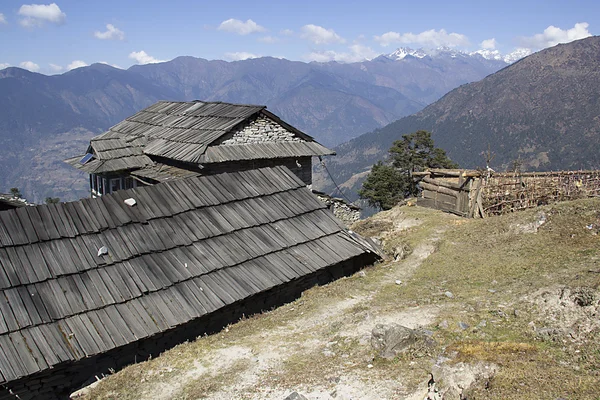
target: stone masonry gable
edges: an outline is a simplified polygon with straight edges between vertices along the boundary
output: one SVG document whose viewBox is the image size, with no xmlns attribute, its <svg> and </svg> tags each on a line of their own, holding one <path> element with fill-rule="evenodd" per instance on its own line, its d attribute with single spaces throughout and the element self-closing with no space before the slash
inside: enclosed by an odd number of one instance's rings
<svg viewBox="0 0 600 400">
<path fill-rule="evenodd" d="M 226 136 L 219 144 L 222 145 L 232 145 L 249 144 L 269 142 L 302 142 L 303 140 L 276 122 L 264 116 L 259 116 L 259 117 L 240 129 Z"/>
</svg>

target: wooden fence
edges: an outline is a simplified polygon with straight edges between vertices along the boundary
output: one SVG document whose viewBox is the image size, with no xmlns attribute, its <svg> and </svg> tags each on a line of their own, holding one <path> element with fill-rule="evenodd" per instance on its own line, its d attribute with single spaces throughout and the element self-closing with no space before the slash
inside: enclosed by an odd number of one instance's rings
<svg viewBox="0 0 600 400">
<path fill-rule="evenodd" d="M 417 201 L 417 205 L 443 210 L 467 217 L 483 217 L 502 214 L 555 202 L 590 197 L 600 196 L 600 171 L 571 171 L 515 173 L 497 173 L 473 170 L 460 170 L 432 169 L 427 171 L 412 173 L 421 190 Z"/>
</svg>

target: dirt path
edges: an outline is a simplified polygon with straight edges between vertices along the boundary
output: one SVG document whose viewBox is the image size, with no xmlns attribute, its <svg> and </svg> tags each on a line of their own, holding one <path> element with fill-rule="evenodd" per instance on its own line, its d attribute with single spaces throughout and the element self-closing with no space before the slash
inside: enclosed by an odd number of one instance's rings
<svg viewBox="0 0 600 400">
<path fill-rule="evenodd" d="M 350 355 L 341 355 L 350 368 L 324 385 L 302 385 L 291 388 L 281 388 L 276 385 L 265 385 L 265 381 L 270 381 L 270 374 L 283 368 L 290 359 L 296 359 L 306 354 L 315 357 L 315 349 L 319 349 L 317 357 L 335 357 L 337 343 L 322 333 L 337 327 L 336 336 L 349 343 L 356 343 L 360 346 L 369 347 L 371 331 L 376 324 L 394 322 L 413 328 L 431 324 L 437 315 L 438 308 L 434 306 L 422 306 L 382 313 L 371 303 L 372 295 L 349 295 L 346 299 L 325 301 L 317 308 L 304 314 L 298 306 L 298 314 L 286 324 L 268 332 L 259 331 L 243 340 L 243 344 L 215 350 L 206 356 L 203 362 L 144 398 L 148 399 L 170 399 L 177 396 L 188 382 L 219 371 L 236 370 L 236 375 L 229 384 L 209 395 L 207 399 L 283 399 L 296 389 L 309 399 L 377 399 L 396 398 L 399 381 L 366 381 L 360 377 L 364 369 L 369 369 L 370 360 L 352 360 Z M 415 248 L 405 260 L 378 266 L 387 271 L 373 283 L 375 293 L 382 288 L 408 280 L 425 259 L 435 251 L 435 243 L 439 237 L 438 231 L 434 235 Z M 397 224 L 394 229 L 399 231 L 417 225 L 418 221 L 411 220 L 404 224 Z M 293 313 L 295 307 L 293 303 L 282 307 Z M 358 308 L 359 313 L 351 311 Z M 372 274 L 368 271 L 361 274 Z"/>
</svg>

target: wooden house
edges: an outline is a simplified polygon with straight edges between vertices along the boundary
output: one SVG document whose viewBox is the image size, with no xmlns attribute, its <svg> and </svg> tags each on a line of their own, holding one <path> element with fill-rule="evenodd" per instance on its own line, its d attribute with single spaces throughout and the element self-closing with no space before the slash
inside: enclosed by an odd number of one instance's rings
<svg viewBox="0 0 600 400">
<path fill-rule="evenodd" d="M 0 399 L 44 399 L 63 398 L 99 373 L 145 359 L 181 342 L 217 330 L 241 317 L 295 299 L 304 289 L 354 272 L 378 259 L 377 251 L 367 241 L 347 230 L 309 190 L 298 176 L 285 167 L 278 166 L 250 170 L 184 178 L 149 186 L 121 190 L 98 197 L 73 202 L 24 207 L 0 212 Z"/>
<path fill-rule="evenodd" d="M 109 131 L 92 139 L 86 154 L 66 160 L 72 166 L 90 174 L 90 189 L 93 197 L 119 190 L 192 176 L 244 170 L 280 165 L 288 167 L 307 185 L 312 183 L 312 157 L 335 154 L 311 137 L 283 121 L 263 106 L 196 101 L 184 102 L 160 101 L 112 127 Z"/>
</svg>

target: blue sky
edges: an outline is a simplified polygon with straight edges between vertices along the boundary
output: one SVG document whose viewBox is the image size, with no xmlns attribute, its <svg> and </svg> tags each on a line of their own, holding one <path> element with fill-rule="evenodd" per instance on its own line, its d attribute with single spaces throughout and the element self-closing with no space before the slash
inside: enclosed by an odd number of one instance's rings
<svg viewBox="0 0 600 400">
<path fill-rule="evenodd" d="M 168 60 L 183 55 L 212 59 L 235 60 L 259 56 L 284 57 L 291 60 L 352 62 L 372 58 L 381 53 L 389 53 L 401 46 L 433 48 L 443 45 L 466 51 L 487 50 L 507 54 L 521 47 L 534 50 L 596 34 L 600 29 L 600 1 L 506 1 L 497 2 L 432 0 L 428 1 L 315 1 L 311 0 L 295 1 L 282 0 L 224 1 L 109 0 L 99 1 L 75 0 L 57 0 L 53 3 L 4 0 L 0 4 L 0 67 L 19 66 L 45 74 L 62 73 L 71 68 L 101 61 L 124 69 L 136 64 Z"/>
</svg>

